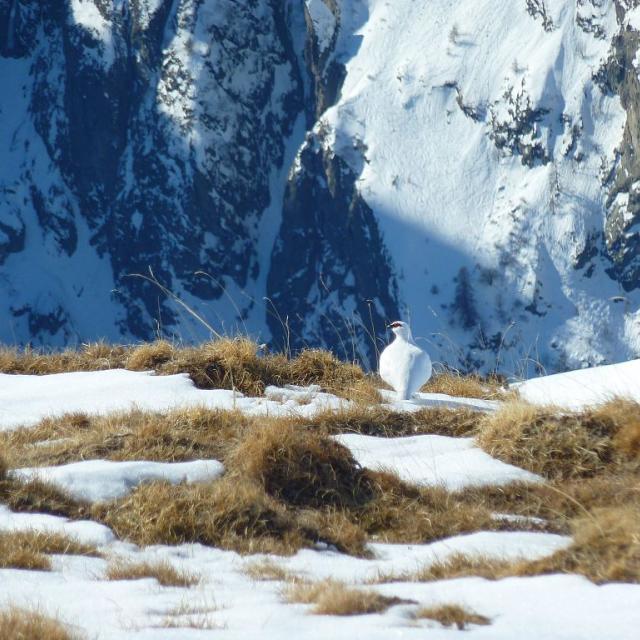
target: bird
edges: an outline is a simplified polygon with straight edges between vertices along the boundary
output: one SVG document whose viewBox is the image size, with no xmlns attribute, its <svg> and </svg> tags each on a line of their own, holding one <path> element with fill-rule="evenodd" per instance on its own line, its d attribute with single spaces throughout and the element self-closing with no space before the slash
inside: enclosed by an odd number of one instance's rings
<svg viewBox="0 0 640 640">
<path fill-rule="evenodd" d="M 402 321 L 395 321 L 388 325 L 395 335 L 394 339 L 381 353 L 379 363 L 379 376 L 396 391 L 398 400 L 409 400 L 431 376 L 432 370 L 432 364 L 428 353 L 422 349 L 414 342 L 409 325 Z"/>
</svg>

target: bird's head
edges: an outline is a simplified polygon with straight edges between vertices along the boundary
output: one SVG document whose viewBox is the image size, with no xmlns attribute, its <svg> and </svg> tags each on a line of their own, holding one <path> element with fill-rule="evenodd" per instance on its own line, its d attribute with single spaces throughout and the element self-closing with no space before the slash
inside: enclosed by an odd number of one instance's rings
<svg viewBox="0 0 640 640">
<path fill-rule="evenodd" d="M 408 324 L 402 321 L 394 321 L 387 326 L 397 336 L 404 339 L 409 340 L 411 337 L 411 332 Z"/>
</svg>

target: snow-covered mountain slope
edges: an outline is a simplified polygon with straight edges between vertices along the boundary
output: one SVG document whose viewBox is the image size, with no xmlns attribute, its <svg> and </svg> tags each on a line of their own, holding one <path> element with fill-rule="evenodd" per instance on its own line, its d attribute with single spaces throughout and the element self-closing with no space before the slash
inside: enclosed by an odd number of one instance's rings
<svg viewBox="0 0 640 640">
<path fill-rule="evenodd" d="M 207 330 L 148 281 L 130 275 L 149 272 L 220 331 L 245 330 L 279 346 L 328 345 L 340 355 L 375 363 L 374 336 L 381 337 L 385 320 L 409 317 L 415 336 L 423 336 L 436 362 L 518 373 L 531 361 L 555 370 L 627 359 L 640 353 L 639 266 L 640 165 L 636 155 L 640 103 L 637 52 L 640 41 L 640 8 L 635 0 L 517 0 L 499 5 L 491 1 L 329 0 L 68 0 L 52 9 L 39 2 L 0 0 L 0 341 L 60 344 L 100 337 L 115 339 L 147 338 L 159 332 L 188 340 L 203 337 Z"/>
</svg>

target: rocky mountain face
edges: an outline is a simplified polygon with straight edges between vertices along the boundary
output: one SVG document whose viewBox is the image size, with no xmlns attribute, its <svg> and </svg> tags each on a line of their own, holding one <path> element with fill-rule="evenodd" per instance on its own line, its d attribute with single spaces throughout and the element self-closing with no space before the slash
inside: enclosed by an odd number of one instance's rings
<svg viewBox="0 0 640 640">
<path fill-rule="evenodd" d="M 497 10 L 492 0 L 414 2 L 373 0 L 0 0 L 0 342 L 57 346 L 98 338 L 126 341 L 165 336 L 190 341 L 218 333 L 246 332 L 283 349 L 323 345 L 373 367 L 386 320 L 405 316 L 437 360 L 459 367 L 522 373 L 530 363 L 553 370 L 619 360 L 640 355 L 640 163 L 636 155 L 640 125 L 640 9 L 637 0 L 517 0 Z"/>
</svg>

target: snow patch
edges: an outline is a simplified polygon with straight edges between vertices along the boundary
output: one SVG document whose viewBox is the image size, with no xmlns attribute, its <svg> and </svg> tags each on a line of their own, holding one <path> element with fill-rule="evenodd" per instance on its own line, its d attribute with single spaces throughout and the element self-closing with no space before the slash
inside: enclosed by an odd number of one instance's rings
<svg viewBox="0 0 640 640">
<path fill-rule="evenodd" d="M 105 68 L 111 68 L 115 59 L 113 36 L 111 22 L 104 18 L 93 0 L 71 0 L 70 4 L 71 10 L 71 22 L 81 27 L 90 32 L 101 42 L 102 48 L 102 56 L 94 56 L 94 59 L 99 63 L 103 64 Z"/>
<path fill-rule="evenodd" d="M 61 416 L 67 413 L 81 412 L 91 415 L 101 415 L 132 410 L 161 411 L 191 407 L 203 407 L 222 410 L 239 410 L 251 415 L 269 415 L 276 416 L 297 415 L 309 417 L 319 412 L 349 406 L 349 402 L 331 394 L 320 392 L 318 387 L 302 388 L 291 386 L 282 389 L 268 388 L 264 397 L 250 398 L 236 391 L 220 389 L 206 390 L 197 389 L 187 374 L 157 376 L 150 372 L 136 372 L 119 369 L 93 372 L 75 372 L 40 376 L 0 374 L 0 430 L 32 425 L 47 417 Z"/>
<path fill-rule="evenodd" d="M 627 362 L 584 369 L 532 379 L 512 385 L 524 400 L 536 405 L 553 406 L 576 410 L 580 410 L 621 398 L 640 402 L 640 359 Z"/>
<path fill-rule="evenodd" d="M 30 531 L 51 534 L 67 535 L 82 543 L 92 545 L 106 545 L 115 540 L 114 534 L 108 527 L 91 521 L 72 521 L 62 517 L 37 513 L 15 513 L 0 504 L 0 532 L 13 532 Z"/>
<path fill-rule="evenodd" d="M 472 438 L 457 438 L 435 435 L 423 435 L 399 438 L 384 438 L 353 434 L 341 434 L 333 437 L 339 442 L 348 447 L 356 459 L 362 466 L 375 470 L 384 470 L 393 472 L 406 482 L 423 486 L 442 486 L 449 490 L 458 490 L 471 486 L 502 485 L 512 482 L 541 482 L 542 478 L 532 473 L 494 459 L 475 445 Z"/>
<path fill-rule="evenodd" d="M 77 499 L 92 502 L 106 501 L 120 498 L 125 496 L 140 484 L 153 481 L 164 481 L 176 484 L 183 482 L 201 482 L 218 478 L 224 473 L 224 465 L 216 460 L 200 460 L 177 463 L 165 463 L 146 461 L 129 461 L 119 462 L 103 460 L 89 460 L 59 466 L 16 469 L 10 472 L 10 476 L 22 481 L 37 480 L 53 484 Z"/>
<path fill-rule="evenodd" d="M 332 12 L 323 0 L 305 0 L 307 10 L 313 25 L 313 30 L 317 40 L 320 54 L 322 54 L 330 45 L 334 36 L 336 25 L 336 18 Z"/>
</svg>

